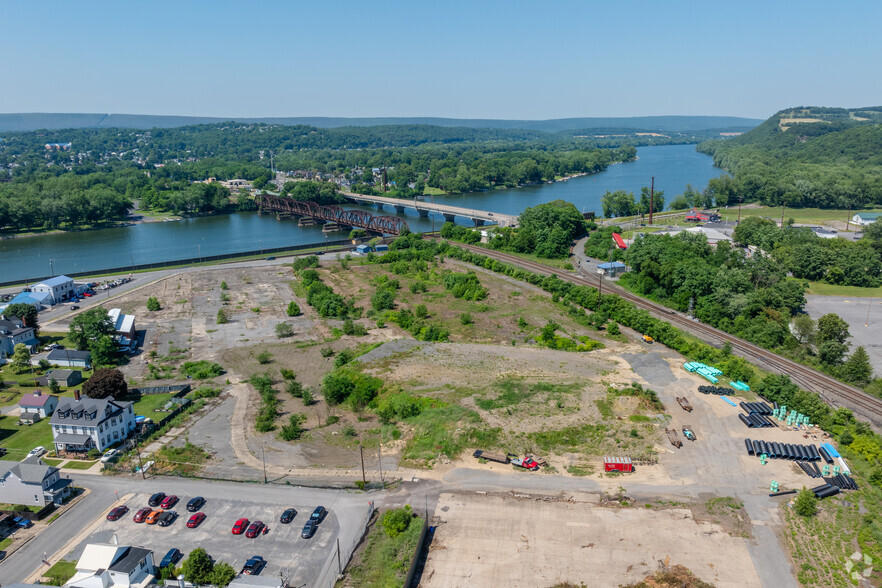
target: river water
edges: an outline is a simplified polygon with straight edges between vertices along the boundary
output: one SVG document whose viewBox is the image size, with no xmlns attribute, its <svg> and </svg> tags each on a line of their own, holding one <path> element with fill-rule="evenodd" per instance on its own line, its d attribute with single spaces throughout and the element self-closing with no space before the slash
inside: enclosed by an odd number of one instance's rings
<svg viewBox="0 0 882 588">
<path fill-rule="evenodd" d="M 152 222 L 117 228 L 52 234 L 0 240 L 0 281 L 25 280 L 56 274 L 89 271 L 122 266 L 314 243 L 345 238 L 348 232 L 322 233 L 320 226 L 298 227 L 295 219 L 277 220 L 272 216 L 252 212 L 186 219 L 172 222 Z M 641 186 L 648 186 L 654 175 L 656 190 L 664 190 L 667 203 L 688 184 L 701 190 L 710 179 L 724 172 L 713 166 L 712 157 L 696 152 L 693 145 L 639 147 L 637 161 L 610 166 L 605 172 L 561 182 L 494 191 L 435 197 L 438 203 L 516 215 L 529 206 L 560 199 L 574 203 L 580 210 L 601 213 L 600 198 L 605 191 L 625 190 L 639 194 Z M 413 231 L 425 231 L 441 227 L 444 217 L 420 218 L 414 210 L 406 209 L 403 216 Z M 388 210 L 380 212 L 372 206 L 366 209 L 375 214 L 395 214 Z"/>
</svg>

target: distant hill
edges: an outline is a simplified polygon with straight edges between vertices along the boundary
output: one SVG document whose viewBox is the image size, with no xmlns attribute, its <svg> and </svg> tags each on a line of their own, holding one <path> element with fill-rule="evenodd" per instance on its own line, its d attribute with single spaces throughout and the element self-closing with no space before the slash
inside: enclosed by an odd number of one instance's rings
<svg viewBox="0 0 882 588">
<path fill-rule="evenodd" d="M 790 207 L 857 208 L 866 205 L 882 206 L 882 131 L 882 107 L 842 108 L 816 107 L 796 107 L 780 111 L 749 132 L 730 139 L 716 139 L 700 144 L 697 150 L 713 155 L 715 164 L 735 174 L 737 192 L 747 201 L 756 200 L 768 205 L 778 206 L 785 204 Z"/>
<path fill-rule="evenodd" d="M 556 132 L 584 129 L 634 129 L 654 131 L 685 132 L 712 129 L 723 129 L 736 132 L 749 130 L 764 121 L 757 119 L 723 116 L 658 116 L 636 117 L 599 117 L 538 120 L 462 119 L 428 117 L 352 118 L 330 117 L 296 117 L 228 118 L 119 114 L 45 113 L 0 114 L 0 131 L 19 131 L 52 130 L 74 128 L 131 128 L 135 129 L 172 128 L 229 121 L 291 125 L 307 125 L 322 128 L 333 128 L 349 126 L 410 125 L 430 125 L 448 127 L 515 129 Z"/>
</svg>

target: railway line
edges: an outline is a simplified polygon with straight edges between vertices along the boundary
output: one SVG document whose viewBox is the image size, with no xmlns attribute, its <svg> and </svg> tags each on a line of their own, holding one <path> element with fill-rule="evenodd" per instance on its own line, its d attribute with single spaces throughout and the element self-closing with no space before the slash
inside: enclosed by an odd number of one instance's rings
<svg viewBox="0 0 882 588">
<path fill-rule="evenodd" d="M 842 406 L 850 409 L 858 416 L 868 421 L 877 429 L 882 429 L 882 401 L 858 389 L 843 383 L 828 375 L 773 353 L 763 348 L 708 325 L 693 320 L 665 306 L 639 296 L 607 280 L 602 286 L 604 292 L 616 294 L 649 312 L 652 316 L 666 321 L 714 346 L 719 346 L 727 342 L 732 346 L 733 353 L 772 372 L 790 376 L 791 380 L 802 388 L 816 393 L 829 405 L 835 408 Z M 581 272 L 577 275 L 556 271 L 550 267 L 509 254 L 476 246 L 457 243 L 460 247 L 542 275 L 554 275 L 563 280 L 600 289 L 600 277 Z"/>
</svg>

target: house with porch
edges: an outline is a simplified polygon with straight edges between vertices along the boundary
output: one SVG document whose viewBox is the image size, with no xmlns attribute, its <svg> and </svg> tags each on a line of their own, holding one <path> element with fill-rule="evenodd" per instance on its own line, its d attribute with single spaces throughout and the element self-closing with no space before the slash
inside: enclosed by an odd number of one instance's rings
<svg viewBox="0 0 882 588">
<path fill-rule="evenodd" d="M 74 398 L 61 398 L 50 422 L 56 452 L 60 455 L 88 453 L 92 448 L 101 452 L 127 438 L 135 429 L 135 421 L 132 402 L 121 401 L 110 398 L 96 399 L 81 396 L 77 390 Z"/>
<path fill-rule="evenodd" d="M 20 462 L 16 461 L 0 460 L 0 503 L 42 507 L 52 503 L 59 504 L 71 493 L 71 480 L 62 478 L 57 468 L 45 464 L 35 455 Z"/>
<path fill-rule="evenodd" d="M 76 574 L 65 584 L 65 588 L 144 588 L 153 582 L 155 571 L 152 551 L 146 548 L 115 544 L 100 544 L 96 543 L 87 545 L 76 565 Z"/>
<path fill-rule="evenodd" d="M 14 317 L 4 319 L 0 319 L 0 355 L 4 355 L 10 357 L 13 355 L 15 346 L 20 343 L 25 344 L 29 351 L 33 352 L 39 344 L 32 327 L 25 326 L 21 320 Z"/>
</svg>

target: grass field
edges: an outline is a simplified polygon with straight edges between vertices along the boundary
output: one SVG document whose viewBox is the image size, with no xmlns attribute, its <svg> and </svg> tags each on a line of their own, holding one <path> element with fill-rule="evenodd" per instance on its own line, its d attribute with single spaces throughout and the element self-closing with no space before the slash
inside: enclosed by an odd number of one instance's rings
<svg viewBox="0 0 882 588">
<path fill-rule="evenodd" d="M 44 573 L 44 577 L 54 580 L 53 585 L 57 585 L 60 586 L 66 583 L 76 572 L 76 562 L 60 560 Z"/>
<path fill-rule="evenodd" d="M 70 461 L 61 469 L 81 470 L 85 470 L 91 468 L 97 461 Z"/>
<path fill-rule="evenodd" d="M 882 297 L 882 287 L 872 288 L 866 288 L 851 286 L 845 286 L 828 284 L 823 282 L 809 282 L 809 288 L 805 294 L 810 294 L 826 296 L 870 297 Z"/>
<path fill-rule="evenodd" d="M 856 212 L 882 212 L 882 210 L 869 210 L 861 211 L 842 209 L 796 208 L 785 208 L 784 213 L 785 220 L 792 218 L 798 223 L 818 223 L 838 221 L 844 223 L 852 217 Z M 780 221 L 782 209 L 777 207 L 742 208 L 741 213 L 741 219 L 754 216 L 766 217 Z M 728 209 L 720 209 L 720 213 L 723 220 L 738 220 L 738 210 L 736 206 Z M 857 227 L 852 223 L 849 228 L 856 231 Z"/>
<path fill-rule="evenodd" d="M 347 570 L 347 574 L 353 585 L 371 588 L 402 586 L 412 557 L 419 541 L 422 519 L 414 516 L 404 532 L 393 538 L 385 532 L 379 519 L 369 530 L 363 551 L 358 554 Z"/>
<path fill-rule="evenodd" d="M 18 460 L 24 459 L 29 451 L 38 446 L 42 446 L 48 450 L 53 449 L 53 438 L 48 418 L 30 426 L 18 424 L 18 417 L 8 416 L 0 416 L 0 444 L 9 450 L 8 458 Z"/>
<path fill-rule="evenodd" d="M 149 418 L 153 418 L 154 410 L 164 405 L 167 401 L 175 395 L 172 393 L 165 394 L 143 395 L 136 401 L 133 407 L 135 414 L 148 417 Z M 154 418 L 153 420 L 158 420 Z"/>
</svg>

